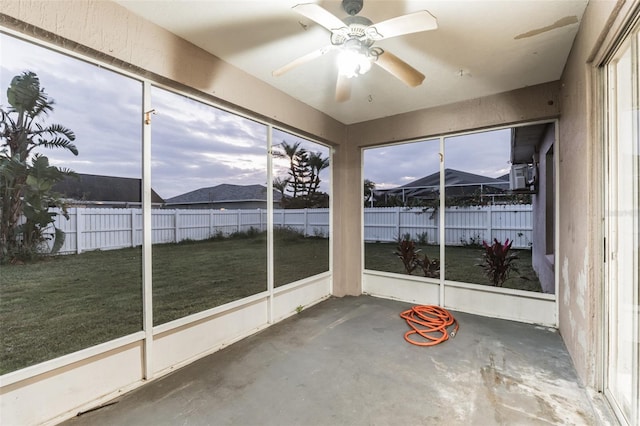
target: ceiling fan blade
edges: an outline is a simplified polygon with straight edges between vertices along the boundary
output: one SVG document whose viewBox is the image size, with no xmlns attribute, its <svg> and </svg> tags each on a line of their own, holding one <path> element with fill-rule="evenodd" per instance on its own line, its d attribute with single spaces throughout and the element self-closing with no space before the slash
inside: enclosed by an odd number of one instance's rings
<svg viewBox="0 0 640 426">
<path fill-rule="evenodd" d="M 345 76 L 340 73 L 338 73 L 335 98 L 337 102 L 344 102 L 350 99 L 351 93 L 351 79 Z"/>
<path fill-rule="evenodd" d="M 415 87 L 421 84 L 425 78 L 424 75 L 396 56 L 385 50 L 374 63 L 376 64 L 406 84 L 411 87 Z"/>
<path fill-rule="evenodd" d="M 273 71 L 272 76 L 277 77 L 295 68 L 312 60 L 322 56 L 332 50 L 334 50 L 334 46 L 330 45 L 316 50 L 296 59 L 285 65 Z"/>
<path fill-rule="evenodd" d="M 433 30 L 438 27 L 436 18 L 427 11 L 425 10 L 397 17 L 369 26 L 366 31 L 369 38 L 376 40 L 384 39 L 418 32 Z"/>
<path fill-rule="evenodd" d="M 308 3 L 304 4 L 299 4 L 293 7 L 296 12 L 314 21 L 332 32 L 342 28 L 346 28 L 346 24 L 340 19 L 317 4 L 313 3 Z"/>
</svg>

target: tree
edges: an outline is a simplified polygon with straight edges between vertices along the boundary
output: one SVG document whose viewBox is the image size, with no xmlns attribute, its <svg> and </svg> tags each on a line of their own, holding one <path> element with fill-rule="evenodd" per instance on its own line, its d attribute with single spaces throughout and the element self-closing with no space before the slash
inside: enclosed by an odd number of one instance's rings
<svg viewBox="0 0 640 426">
<path fill-rule="evenodd" d="M 278 190 L 280 192 L 281 196 L 280 201 L 280 205 L 281 207 L 285 207 L 286 203 L 285 192 L 285 190 L 288 184 L 288 180 L 287 179 L 283 179 L 279 177 L 275 177 L 277 178 L 274 178 L 272 184 L 274 189 Z"/>
<path fill-rule="evenodd" d="M 273 155 L 283 158 L 287 158 L 289 161 L 288 179 L 276 178 L 273 183 L 275 188 L 281 190 L 276 184 L 283 186 L 282 193 L 287 192 L 291 195 L 282 204 L 287 208 L 314 208 L 327 207 L 329 203 L 328 195 L 318 191 L 321 181 L 319 176 L 321 171 L 329 166 L 329 159 L 322 157 L 321 153 L 309 152 L 300 146 L 302 142 L 297 142 L 290 144 L 284 140 L 280 145 L 282 151 L 276 151 Z"/>
<path fill-rule="evenodd" d="M 300 148 L 301 142 L 297 142 L 290 144 L 284 140 L 281 144 L 282 149 L 285 153 L 276 150 L 275 155 L 279 157 L 285 157 L 289 159 L 289 174 L 290 178 L 286 180 L 288 184 L 292 186 L 292 195 L 294 198 L 298 195 L 297 192 L 299 186 L 297 180 L 299 179 L 296 174 L 296 169 L 300 153 L 305 151 Z"/>
<path fill-rule="evenodd" d="M 315 194 L 318 190 L 321 181 L 319 176 L 321 171 L 325 169 L 330 166 L 329 158 L 324 158 L 321 153 L 317 152 L 311 152 L 308 157 L 308 163 L 311 169 L 311 173 L 309 185 L 309 195 Z"/>
<path fill-rule="evenodd" d="M 7 92 L 9 108 L 0 107 L 0 261 L 12 260 L 31 255 L 37 251 L 45 238 L 45 229 L 54 222 L 55 213 L 49 213 L 49 206 L 64 207 L 59 197 L 51 191 L 52 186 L 66 176 L 74 174 L 70 170 L 51 166 L 47 157 L 33 151 L 37 148 L 63 148 L 77 155 L 78 151 L 73 142 L 76 136 L 70 129 L 58 124 L 44 125 L 44 119 L 53 109 L 54 102 L 40 86 L 40 81 L 35 73 L 27 71 L 13 78 Z M 59 248 L 62 235 L 59 230 L 55 230 L 53 248 Z"/>
<path fill-rule="evenodd" d="M 309 164 L 309 158 L 308 153 L 305 149 L 300 149 L 294 158 L 289 171 L 290 179 L 289 178 L 293 198 L 300 197 L 308 197 L 309 195 L 310 184 L 312 176 L 311 168 Z"/>
<path fill-rule="evenodd" d="M 365 179 L 363 184 L 363 188 L 364 202 L 365 207 L 369 204 L 374 200 L 374 192 L 376 184 L 372 181 L 368 179 Z"/>
</svg>

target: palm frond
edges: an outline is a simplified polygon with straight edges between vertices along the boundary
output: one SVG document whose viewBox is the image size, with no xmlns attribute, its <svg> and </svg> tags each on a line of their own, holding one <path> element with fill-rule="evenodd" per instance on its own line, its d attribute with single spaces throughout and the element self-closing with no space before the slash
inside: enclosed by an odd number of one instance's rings
<svg viewBox="0 0 640 426">
<path fill-rule="evenodd" d="M 74 154 L 74 155 L 78 155 L 78 150 L 76 146 L 69 140 L 65 138 L 57 137 L 49 140 L 43 139 L 39 139 L 35 145 L 38 146 L 48 148 L 63 148 L 68 150 Z"/>
<path fill-rule="evenodd" d="M 63 135 L 70 140 L 73 141 L 76 139 L 75 133 L 70 129 L 63 126 L 59 124 L 52 124 L 45 128 L 44 131 L 53 135 L 56 134 L 61 134 Z"/>
<path fill-rule="evenodd" d="M 54 239 L 50 254 L 54 254 L 58 252 L 63 247 L 65 240 L 66 235 L 61 229 L 57 228 L 55 228 Z"/>
</svg>

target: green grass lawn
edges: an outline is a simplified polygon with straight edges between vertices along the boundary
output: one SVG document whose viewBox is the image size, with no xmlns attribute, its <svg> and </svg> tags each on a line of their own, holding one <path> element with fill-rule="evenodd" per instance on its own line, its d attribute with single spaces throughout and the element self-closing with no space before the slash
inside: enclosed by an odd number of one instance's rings
<svg viewBox="0 0 640 426">
<path fill-rule="evenodd" d="M 142 330 L 142 252 L 139 247 L 118 250 L 86 252 L 82 254 L 50 257 L 36 263 L 0 266 L 0 375 L 12 371 Z M 250 238 L 233 238 L 153 246 L 152 272 L 154 325 L 160 324 L 267 290 L 266 238 L 261 234 Z M 329 263 L 329 244 L 327 239 L 303 238 L 284 233 L 274 240 L 275 285 L 279 286 L 327 271 Z M 488 284 L 481 268 L 475 265 L 481 254 L 479 249 L 447 247 L 447 278 L 451 280 Z M 396 244 L 366 243 L 366 268 L 404 274 L 400 260 L 394 254 Z M 520 274 L 529 278 L 511 278 L 505 283 L 505 287 L 539 290 L 539 285 L 531 268 L 530 252 L 523 250 L 520 254 Z M 427 246 L 422 249 L 431 257 L 438 257 L 438 247 Z"/>
<path fill-rule="evenodd" d="M 36 263 L 0 266 L 0 375 L 12 371 L 142 330 L 142 272 L 140 247 L 119 250 L 86 252 L 81 254 L 50 257 Z M 266 241 L 264 234 L 252 238 L 236 238 L 176 244 L 157 245 L 153 246 L 153 306 L 154 324 L 157 325 L 267 290 Z M 275 271 L 275 286 L 296 281 L 328 270 L 329 250 L 327 239 L 303 238 L 287 235 L 275 240 L 275 261 L 281 264 Z"/>
</svg>

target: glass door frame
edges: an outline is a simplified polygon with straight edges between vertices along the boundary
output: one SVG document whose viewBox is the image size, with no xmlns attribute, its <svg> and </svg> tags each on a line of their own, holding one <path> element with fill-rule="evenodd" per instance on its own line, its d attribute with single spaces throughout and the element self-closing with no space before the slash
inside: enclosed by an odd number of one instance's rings
<svg viewBox="0 0 640 426">
<path fill-rule="evenodd" d="M 639 400 L 640 388 L 639 368 L 640 362 L 640 330 L 638 308 L 640 304 L 640 297 L 638 287 L 638 261 L 637 248 L 631 271 L 632 279 L 635 273 L 635 287 L 633 291 L 631 323 L 631 372 L 630 407 L 623 408 L 619 399 L 619 389 L 613 389 L 614 381 L 613 375 L 618 371 L 611 368 L 618 350 L 622 349 L 617 338 L 617 328 L 619 308 L 617 304 L 619 267 L 617 262 L 618 244 L 622 238 L 634 238 L 634 232 L 626 233 L 618 232 L 618 197 L 623 195 L 619 193 L 617 160 L 621 146 L 618 139 L 618 126 L 619 122 L 617 88 L 617 63 L 628 50 L 631 55 L 631 70 L 632 102 L 631 107 L 636 113 L 631 119 L 631 145 L 637 144 L 640 131 L 638 112 L 640 105 L 640 27 L 635 27 L 616 47 L 602 69 L 601 79 L 604 83 L 604 98 L 606 107 L 603 116 L 605 129 L 604 134 L 605 138 L 603 164 L 605 169 L 604 178 L 604 214 L 605 236 L 604 280 L 603 351 L 602 377 L 604 394 L 621 422 L 632 425 L 640 425 L 640 404 Z M 637 193 L 634 205 L 635 216 L 632 220 L 638 233 L 638 224 Z M 634 244 L 639 244 L 637 235 Z"/>
</svg>

